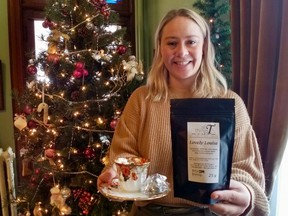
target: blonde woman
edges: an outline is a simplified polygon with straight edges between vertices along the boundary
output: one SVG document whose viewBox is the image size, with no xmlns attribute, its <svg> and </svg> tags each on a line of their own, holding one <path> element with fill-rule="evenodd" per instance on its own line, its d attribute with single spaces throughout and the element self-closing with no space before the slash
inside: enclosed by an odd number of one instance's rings
<svg viewBox="0 0 288 216">
<path fill-rule="evenodd" d="M 149 173 L 159 173 L 166 176 L 172 191 L 165 197 L 149 201 L 135 201 L 133 207 L 131 215 L 235 215 L 247 215 L 262 216 L 269 215 L 269 210 L 267 198 L 265 194 L 265 178 L 257 142 L 246 107 L 240 97 L 232 91 L 227 89 L 227 85 L 225 79 L 214 65 L 214 50 L 210 38 L 210 28 L 202 17 L 189 9 L 170 10 L 160 23 L 155 36 L 155 54 L 146 85 L 135 90 L 129 99 L 116 128 L 110 151 L 110 163 L 98 178 L 98 187 L 103 183 L 110 183 L 117 175 L 112 165 L 114 160 L 120 156 L 141 156 L 150 160 Z M 172 147 L 170 121 L 170 101 L 173 98 L 235 98 L 235 111 L 236 121 L 234 150 L 230 186 L 229 190 L 219 190 L 212 193 L 210 197 L 218 202 L 213 205 L 206 205 L 175 197 L 173 191 L 173 180 Z"/>
</svg>

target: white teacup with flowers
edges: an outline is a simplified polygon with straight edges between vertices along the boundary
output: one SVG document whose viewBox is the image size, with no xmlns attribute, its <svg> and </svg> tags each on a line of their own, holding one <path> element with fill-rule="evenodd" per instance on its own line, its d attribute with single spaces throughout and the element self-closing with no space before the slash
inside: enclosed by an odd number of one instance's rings
<svg viewBox="0 0 288 216">
<path fill-rule="evenodd" d="M 117 159 L 116 158 L 115 163 L 117 168 L 117 172 L 119 177 L 119 181 L 118 183 L 121 190 L 129 192 L 140 192 L 143 184 L 147 177 L 148 167 L 150 163 L 148 160 L 141 157 L 121 157 Z"/>
</svg>

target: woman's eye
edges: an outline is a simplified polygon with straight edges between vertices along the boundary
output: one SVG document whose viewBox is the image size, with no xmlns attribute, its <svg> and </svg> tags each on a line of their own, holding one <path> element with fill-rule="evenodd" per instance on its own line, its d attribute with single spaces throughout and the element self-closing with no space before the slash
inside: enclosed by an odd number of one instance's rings
<svg viewBox="0 0 288 216">
<path fill-rule="evenodd" d="M 170 42 L 168 42 L 167 45 L 170 46 L 176 46 L 176 42 L 172 41 Z"/>
<path fill-rule="evenodd" d="M 187 42 L 188 45 L 192 45 L 196 44 L 196 41 L 192 40 L 188 41 Z"/>
</svg>

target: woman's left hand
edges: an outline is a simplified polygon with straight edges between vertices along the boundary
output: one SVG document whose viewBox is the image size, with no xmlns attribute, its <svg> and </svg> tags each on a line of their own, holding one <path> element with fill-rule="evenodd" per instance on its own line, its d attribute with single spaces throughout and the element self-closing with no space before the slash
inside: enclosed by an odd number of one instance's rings
<svg viewBox="0 0 288 216">
<path fill-rule="evenodd" d="M 225 216 L 238 216 L 244 213 L 247 208 L 249 207 L 251 199 L 251 196 L 249 191 L 247 187 L 241 183 L 234 180 L 230 180 L 230 186 L 229 190 L 223 190 L 215 191 L 211 194 L 211 198 L 219 201 L 218 203 L 211 205 L 209 205 L 210 210 L 218 215 Z"/>
</svg>

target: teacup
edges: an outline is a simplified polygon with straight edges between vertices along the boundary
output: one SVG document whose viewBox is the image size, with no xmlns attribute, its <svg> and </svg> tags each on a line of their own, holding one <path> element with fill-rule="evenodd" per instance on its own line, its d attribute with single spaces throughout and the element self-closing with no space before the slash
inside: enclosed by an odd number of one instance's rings
<svg viewBox="0 0 288 216">
<path fill-rule="evenodd" d="M 143 184 L 147 177 L 148 165 L 149 167 L 150 162 L 146 159 L 139 157 L 123 157 L 116 159 L 115 162 L 117 168 L 117 172 L 119 177 L 119 188 L 123 190 L 123 191 L 132 192 L 140 192 Z"/>
</svg>

